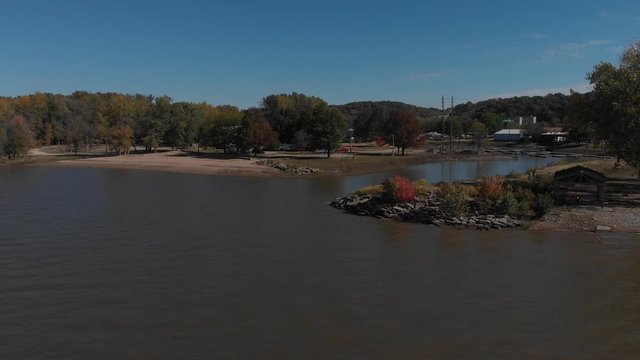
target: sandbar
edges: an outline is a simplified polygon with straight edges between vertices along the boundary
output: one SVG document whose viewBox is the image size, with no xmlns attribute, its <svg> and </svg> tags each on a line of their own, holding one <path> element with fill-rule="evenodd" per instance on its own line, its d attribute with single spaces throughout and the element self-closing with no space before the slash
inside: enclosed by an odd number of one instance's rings
<svg viewBox="0 0 640 360">
<path fill-rule="evenodd" d="M 166 152 L 97 157 L 78 159 L 65 159 L 46 163 L 52 166 L 70 166 L 75 167 L 120 169 L 157 171 L 192 174 L 221 175 L 264 176 L 275 176 L 281 174 L 278 170 L 259 164 L 254 159 L 232 158 L 214 158 L 202 156 L 196 156 L 192 154 L 179 151 Z"/>
</svg>

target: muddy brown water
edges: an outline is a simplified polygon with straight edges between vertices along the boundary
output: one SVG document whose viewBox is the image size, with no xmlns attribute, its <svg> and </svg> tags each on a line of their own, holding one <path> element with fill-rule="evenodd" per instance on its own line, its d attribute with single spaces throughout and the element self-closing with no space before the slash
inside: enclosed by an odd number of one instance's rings
<svg viewBox="0 0 640 360">
<path fill-rule="evenodd" d="M 637 235 L 531 231 L 470 231 L 391 222 L 344 214 L 326 205 L 330 200 L 358 187 L 385 178 L 389 173 L 340 178 L 241 178 L 115 170 L 48 167 L 0 168 L 0 359 L 385 359 L 523 358 L 640 358 L 640 251 Z M 520 159 L 512 161 L 433 164 L 406 169 L 405 176 L 427 177 L 434 181 L 507 172 L 532 165 Z"/>
</svg>

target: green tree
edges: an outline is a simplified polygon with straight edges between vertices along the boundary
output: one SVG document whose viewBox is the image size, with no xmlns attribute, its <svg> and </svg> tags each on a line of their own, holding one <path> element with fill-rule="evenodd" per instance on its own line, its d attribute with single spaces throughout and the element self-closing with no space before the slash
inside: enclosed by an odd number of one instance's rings
<svg viewBox="0 0 640 360">
<path fill-rule="evenodd" d="M 189 117 L 189 104 L 185 103 L 176 103 L 171 106 L 170 115 L 165 125 L 165 129 L 164 142 L 173 149 L 183 148 L 190 144 L 188 129 Z"/>
<path fill-rule="evenodd" d="M 595 66 L 593 72 L 587 76 L 593 87 L 590 116 L 590 120 L 594 123 L 597 135 L 600 139 L 605 140 L 607 144 L 619 159 L 623 159 L 637 170 L 640 177 L 640 42 L 637 42 L 625 51 L 620 59 L 620 63 L 617 67 L 609 63 L 602 63 Z"/>
<path fill-rule="evenodd" d="M 479 150 L 481 143 L 484 138 L 486 138 L 487 132 L 487 128 L 484 123 L 478 122 L 474 122 L 470 127 L 469 132 L 470 132 L 472 136 L 473 142 L 477 147 L 478 151 Z"/>
<path fill-rule="evenodd" d="M 579 142 L 583 142 L 587 144 L 592 143 L 596 137 L 595 126 L 589 119 L 595 118 L 590 113 L 592 109 L 590 105 L 593 100 L 593 93 L 580 94 L 572 91 L 569 100 L 569 106 L 570 110 L 565 122 L 565 127 L 569 132 L 569 137 L 571 141 Z"/>
<path fill-rule="evenodd" d="M 0 121 L 0 159 L 4 156 L 5 152 L 5 147 L 7 140 L 6 134 L 6 130 L 2 123 Z"/>
<path fill-rule="evenodd" d="M 446 126 L 445 124 L 447 134 L 452 133 L 452 136 L 455 138 L 459 137 L 464 133 L 464 129 L 463 125 L 462 120 L 458 117 L 451 116 L 446 122 Z"/>
<path fill-rule="evenodd" d="M 307 132 L 311 145 L 319 148 L 323 148 L 327 150 L 327 157 L 329 158 L 332 151 L 336 149 L 340 144 L 341 140 L 345 137 L 348 124 L 346 117 L 338 110 L 323 104 L 320 104 L 314 108 L 312 120 L 308 125 Z"/>
<path fill-rule="evenodd" d="M 210 137 L 213 145 L 222 149 L 226 153 L 228 148 L 233 145 L 237 147 L 239 141 L 240 129 L 240 125 L 243 115 L 236 107 L 230 106 L 218 106 L 215 111 L 211 131 Z"/>
<path fill-rule="evenodd" d="M 535 143 L 537 143 L 540 136 L 544 131 L 544 124 L 539 122 L 535 123 L 536 124 L 530 123 L 526 124 L 523 129 L 524 129 L 525 139 L 527 142 L 530 137 Z"/>
<path fill-rule="evenodd" d="M 272 148 L 278 143 L 278 134 L 271 127 L 269 123 L 264 116 L 263 112 L 258 109 L 250 109 L 245 112 L 245 115 L 241 123 L 241 127 L 242 147 L 245 149 L 253 149 L 256 153 L 264 148 Z"/>
<path fill-rule="evenodd" d="M 380 133 L 380 129 L 384 128 L 389 119 L 389 110 L 384 105 L 373 103 L 368 109 L 360 111 L 354 119 L 353 124 L 354 133 L 357 138 L 363 140 L 371 140 L 376 134 Z"/>
<path fill-rule="evenodd" d="M 307 128 L 313 120 L 315 110 L 320 106 L 328 106 L 326 102 L 318 97 L 308 96 L 294 92 L 290 94 L 269 95 L 263 99 L 262 106 L 265 112 L 265 115 L 273 130 L 279 134 L 279 141 L 282 143 L 292 143 L 296 133 Z"/>
<path fill-rule="evenodd" d="M 4 153 L 11 159 L 24 156 L 26 155 L 32 144 L 32 134 L 25 118 L 19 115 L 15 115 L 8 123 L 6 131 L 6 140 L 4 144 Z"/>
<path fill-rule="evenodd" d="M 133 134 L 133 130 L 127 125 L 122 125 L 116 127 L 111 130 L 111 142 L 114 150 L 120 155 L 125 154 L 125 155 L 129 154 L 130 147 L 132 146 Z"/>
<path fill-rule="evenodd" d="M 494 133 L 498 131 L 503 128 L 503 122 L 502 124 L 503 119 L 497 114 L 493 112 L 487 112 L 485 116 L 484 123 L 488 132 L 490 133 Z"/>
<path fill-rule="evenodd" d="M 139 94 L 137 94 L 130 99 L 132 108 L 132 116 L 134 137 L 133 146 L 137 153 L 136 143 L 143 144 L 147 152 L 154 150 L 159 146 L 160 138 L 162 131 L 162 123 L 154 116 L 153 105 L 154 98 L 152 95 L 146 96 Z"/>
<path fill-rule="evenodd" d="M 71 120 L 66 127 L 65 140 L 67 144 L 71 146 L 75 155 L 78 152 L 80 145 L 86 141 L 85 139 L 88 137 L 87 125 L 84 119 L 80 116 L 74 116 Z"/>
</svg>

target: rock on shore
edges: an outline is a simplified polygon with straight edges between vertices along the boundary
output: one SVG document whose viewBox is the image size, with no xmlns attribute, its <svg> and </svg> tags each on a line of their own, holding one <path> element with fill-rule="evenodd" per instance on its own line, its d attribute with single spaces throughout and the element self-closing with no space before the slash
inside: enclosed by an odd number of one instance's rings
<svg viewBox="0 0 640 360">
<path fill-rule="evenodd" d="M 298 175 L 312 174 L 313 173 L 320 172 L 320 169 L 313 168 L 307 167 L 292 167 L 284 163 L 271 160 L 266 160 L 260 164 L 267 166 L 283 171 L 287 172 L 291 172 Z"/>
<path fill-rule="evenodd" d="M 393 219 L 400 221 L 437 225 L 447 225 L 457 227 L 474 227 L 481 230 L 522 227 L 524 225 L 522 221 L 506 215 L 483 215 L 455 216 L 446 213 L 440 209 L 439 202 L 435 194 L 431 194 L 425 198 L 413 202 L 390 204 L 377 195 L 352 195 L 336 199 L 329 204 L 333 207 L 354 214 L 362 216 L 370 216 Z"/>
</svg>

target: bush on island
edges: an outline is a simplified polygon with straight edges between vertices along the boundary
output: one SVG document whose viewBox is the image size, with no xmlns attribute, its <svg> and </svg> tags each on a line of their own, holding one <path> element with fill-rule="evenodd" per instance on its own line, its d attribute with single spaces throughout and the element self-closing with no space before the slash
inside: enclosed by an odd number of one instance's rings
<svg viewBox="0 0 640 360">
<path fill-rule="evenodd" d="M 430 192 L 434 192 L 437 190 L 437 186 L 427 183 L 429 182 L 425 179 L 420 179 L 413 182 L 413 186 L 416 196 L 423 197 L 428 196 Z"/>
<path fill-rule="evenodd" d="M 461 216 L 466 214 L 468 210 L 468 202 L 467 200 L 468 188 L 462 184 L 456 183 L 441 183 L 438 192 L 438 196 L 440 200 L 440 208 L 446 213 L 455 216 Z"/>
<path fill-rule="evenodd" d="M 366 186 L 362 188 L 356 190 L 354 193 L 359 196 L 370 195 L 377 195 L 382 193 L 383 189 L 382 185 L 369 185 L 371 186 Z"/>
<path fill-rule="evenodd" d="M 533 209 L 537 217 L 541 217 L 550 211 L 554 204 L 554 199 L 550 193 L 544 193 L 536 195 L 535 201 Z"/>
<path fill-rule="evenodd" d="M 382 184 L 382 194 L 384 199 L 390 202 L 398 203 L 401 202 L 411 202 L 415 200 L 415 190 L 411 182 L 406 178 L 400 176 L 396 176 L 385 180 Z"/>
</svg>

